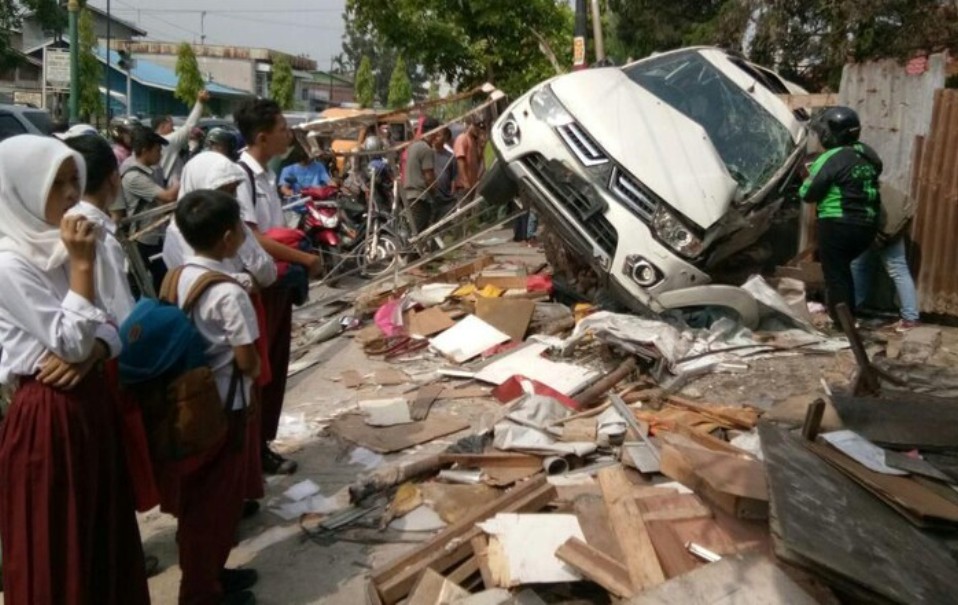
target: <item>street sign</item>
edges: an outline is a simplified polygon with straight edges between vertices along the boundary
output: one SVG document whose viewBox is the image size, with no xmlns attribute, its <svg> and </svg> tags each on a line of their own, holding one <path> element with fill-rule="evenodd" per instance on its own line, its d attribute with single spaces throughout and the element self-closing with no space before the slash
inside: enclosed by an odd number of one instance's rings
<svg viewBox="0 0 958 605">
<path fill-rule="evenodd" d="M 71 76 L 70 61 L 70 50 L 60 49 L 46 48 L 44 54 L 46 81 L 50 87 L 68 89 L 70 85 Z"/>
</svg>

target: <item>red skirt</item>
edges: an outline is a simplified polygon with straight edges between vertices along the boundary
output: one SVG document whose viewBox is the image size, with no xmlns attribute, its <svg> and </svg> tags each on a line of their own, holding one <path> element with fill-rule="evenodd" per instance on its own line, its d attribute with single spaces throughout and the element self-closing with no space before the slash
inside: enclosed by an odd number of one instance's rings
<svg viewBox="0 0 958 605">
<path fill-rule="evenodd" d="M 272 379 L 260 390 L 261 428 L 262 441 L 266 443 L 275 439 L 284 402 L 291 348 L 292 318 L 292 299 L 290 289 L 283 285 L 276 285 L 261 292 L 266 315 L 269 363 Z"/>
<path fill-rule="evenodd" d="M 121 436 L 127 457 L 127 461 L 135 499 L 136 511 L 147 512 L 159 504 L 159 493 L 154 474 L 145 427 L 143 423 L 142 411 L 136 400 L 125 390 L 118 388 L 118 364 L 113 360 L 106 365 L 108 380 L 117 402 L 121 421 Z"/>
<path fill-rule="evenodd" d="M 94 370 L 71 392 L 61 392 L 29 378 L 23 379 L 0 429 L 0 538 L 3 550 L 4 597 L 6 605 L 82 604 L 134 605 L 149 602 L 142 549 L 134 508 L 133 495 L 119 431 L 118 408 L 104 375 Z"/>
</svg>

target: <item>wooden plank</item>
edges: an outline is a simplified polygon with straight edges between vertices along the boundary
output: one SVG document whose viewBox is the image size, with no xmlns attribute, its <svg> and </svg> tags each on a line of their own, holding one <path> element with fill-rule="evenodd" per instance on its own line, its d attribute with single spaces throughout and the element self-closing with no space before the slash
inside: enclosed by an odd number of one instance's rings
<svg viewBox="0 0 958 605">
<path fill-rule="evenodd" d="M 922 449 L 954 449 L 958 441 L 958 400 L 890 392 L 884 398 L 856 397 L 835 393 L 833 403 L 845 427 L 878 444 L 902 448 L 918 447 Z"/>
<path fill-rule="evenodd" d="M 632 494 L 634 487 L 622 468 L 606 468 L 599 471 L 598 478 L 606 505 L 610 523 L 618 541 L 634 591 L 640 591 L 656 585 L 664 581 L 665 577 L 648 534 L 640 511 Z"/>
<path fill-rule="evenodd" d="M 750 430 L 756 426 L 760 414 L 757 410 L 747 407 L 704 405 L 676 396 L 670 396 L 667 400 L 669 404 L 698 413 L 704 416 L 713 418 L 741 429 Z"/>
<path fill-rule="evenodd" d="M 643 518 L 647 521 L 677 520 L 699 518 L 709 518 L 713 515 L 711 509 L 707 506 L 694 494 L 677 494 L 673 495 L 654 496 L 637 500 L 639 508 L 643 514 Z"/>
<path fill-rule="evenodd" d="M 614 595 L 623 598 L 632 596 L 634 592 L 628 570 L 614 559 L 597 549 L 576 538 L 571 538 L 556 551 L 556 557 L 580 573 L 587 579 L 594 582 Z"/>
<path fill-rule="evenodd" d="M 759 556 L 727 558 L 699 568 L 687 574 L 673 579 L 626 602 L 627 605 L 740 605 L 816 605 L 816 601 L 781 570 L 767 559 Z"/>
<path fill-rule="evenodd" d="M 661 438 L 663 433 L 672 433 L 681 435 L 708 449 L 719 451 L 731 454 L 752 457 L 749 453 L 736 447 L 725 441 L 705 432 L 695 430 L 685 425 L 680 424 L 676 424 L 670 427 L 668 431 L 660 431 L 655 434 Z"/>
<path fill-rule="evenodd" d="M 406 596 L 424 569 L 430 567 L 442 573 L 469 557 L 472 553 L 471 539 L 481 532 L 474 524 L 485 520 L 499 512 L 533 512 L 539 510 L 554 499 L 556 495 L 553 487 L 545 482 L 544 476 L 529 481 L 488 506 L 483 507 L 459 523 L 448 527 L 433 538 L 391 564 L 372 574 L 385 605 L 392 605 Z"/>
<path fill-rule="evenodd" d="M 601 491 L 598 496 L 581 496 L 575 499 L 573 507 L 586 541 L 589 545 L 619 561 L 623 559 L 619 543 L 611 527 L 605 502 L 601 496 Z"/>
<path fill-rule="evenodd" d="M 426 569 L 407 601 L 407 605 L 448 605 L 461 598 L 466 597 L 469 593 L 456 584 L 431 569 Z"/>
<path fill-rule="evenodd" d="M 763 464 L 757 460 L 725 454 L 718 452 L 666 443 L 662 448 L 662 473 L 687 486 L 716 506 L 738 517 L 757 519 L 768 518 L 768 497 Z"/>
<path fill-rule="evenodd" d="M 474 557 L 485 588 L 491 588 L 495 586 L 489 563 L 488 550 L 489 542 L 488 537 L 483 533 L 471 538 L 471 545 L 474 553 Z"/>
<path fill-rule="evenodd" d="M 777 96 L 788 105 L 789 109 L 793 111 L 797 109 L 812 109 L 828 107 L 839 105 L 839 96 L 835 93 L 814 93 L 810 94 L 778 94 Z"/>
<path fill-rule="evenodd" d="M 698 565 L 695 559 L 688 551 L 684 543 L 669 522 L 663 521 L 649 521 L 647 525 L 648 531 L 657 555 L 667 578 L 673 578 L 694 570 Z"/>
<path fill-rule="evenodd" d="M 777 554 L 824 577 L 840 590 L 866 602 L 935 603 L 951 603 L 958 592 L 958 575 L 954 574 L 955 562 L 945 541 L 931 533 L 917 529 L 886 505 L 807 449 L 801 437 L 764 422 L 759 428 L 769 481 L 772 517 Z"/>
<path fill-rule="evenodd" d="M 465 584 L 469 579 L 480 572 L 480 567 L 476 556 L 472 556 L 467 559 L 446 576 L 449 581 L 466 587 Z"/>
</svg>

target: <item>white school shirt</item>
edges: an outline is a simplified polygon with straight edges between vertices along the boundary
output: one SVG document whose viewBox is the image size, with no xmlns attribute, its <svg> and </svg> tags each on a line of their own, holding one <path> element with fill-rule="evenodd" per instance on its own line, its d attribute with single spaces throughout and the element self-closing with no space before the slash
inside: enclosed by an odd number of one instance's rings
<svg viewBox="0 0 958 605">
<path fill-rule="evenodd" d="M 128 316 L 135 305 L 135 300 L 130 289 L 127 277 L 127 259 L 126 254 L 116 236 L 116 224 L 107 214 L 88 201 L 82 200 L 68 211 L 67 215 L 81 215 L 98 226 L 95 273 L 96 305 L 106 311 L 119 326 Z"/>
<path fill-rule="evenodd" d="M 282 209 L 282 199 L 277 190 L 275 173 L 265 168 L 247 152 L 243 152 L 238 163 L 247 165 L 253 173 L 256 186 L 254 192 L 249 179 L 245 179 L 239 185 L 236 196 L 240 206 L 242 218 L 244 222 L 256 225 L 260 232 L 264 232 L 272 228 L 281 228 L 286 226 L 285 219 Z"/>
<path fill-rule="evenodd" d="M 4 280 L 0 293 L 0 383 L 8 384 L 18 376 L 31 376 L 40 369 L 40 361 L 49 351 L 70 363 L 78 363 L 86 360 L 92 352 L 96 339 L 100 339 L 108 346 L 111 357 L 117 356 L 122 348 L 116 326 L 112 324 L 106 312 L 70 290 L 68 264 L 44 272 L 14 252 L 0 252 L 0 273 Z"/>
<path fill-rule="evenodd" d="M 251 291 L 254 285 L 265 289 L 277 280 L 277 271 L 275 261 L 262 247 L 250 229 L 244 224 L 246 238 L 236 256 L 224 260 L 223 263 L 228 269 L 227 273 L 242 284 L 247 291 Z M 182 235 L 175 221 L 171 220 L 167 228 L 162 253 L 164 262 L 168 268 L 175 268 L 183 264 L 187 258 L 194 256 L 195 252 Z"/>
<path fill-rule="evenodd" d="M 221 283 L 210 286 L 193 307 L 191 318 L 196 328 L 207 344 L 206 353 L 207 361 L 213 372 L 221 400 L 226 403 L 233 374 L 234 347 L 253 344 L 259 336 L 256 312 L 249 297 L 240 285 L 228 283 Z M 205 273 L 212 271 L 229 274 L 229 267 L 221 262 L 198 256 L 186 258 L 179 282 L 177 293 L 181 307 L 195 281 Z M 231 409 L 235 410 L 242 409 L 244 399 L 249 404 L 252 379 L 242 375 L 243 393 L 237 392 Z"/>
</svg>

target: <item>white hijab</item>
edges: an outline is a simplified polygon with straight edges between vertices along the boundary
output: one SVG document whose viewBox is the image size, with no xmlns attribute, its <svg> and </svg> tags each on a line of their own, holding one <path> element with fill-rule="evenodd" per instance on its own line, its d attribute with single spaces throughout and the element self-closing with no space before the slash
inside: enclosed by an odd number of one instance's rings
<svg viewBox="0 0 958 605">
<path fill-rule="evenodd" d="M 233 183 L 241 182 L 249 177 L 240 167 L 219 152 L 211 151 L 205 151 L 192 158 L 186 165 L 182 173 L 179 199 L 194 191 L 203 189 L 216 190 L 223 186 Z"/>
<path fill-rule="evenodd" d="M 44 219 L 46 202 L 58 171 L 67 159 L 74 159 L 78 170 L 80 194 L 85 186 L 85 163 L 81 155 L 75 152 L 55 138 L 32 135 L 18 135 L 0 142 L 0 251 L 12 251 L 22 256 L 29 262 L 45 272 L 62 265 L 68 260 L 68 254 L 61 240 L 59 225 L 51 225 Z"/>
</svg>

